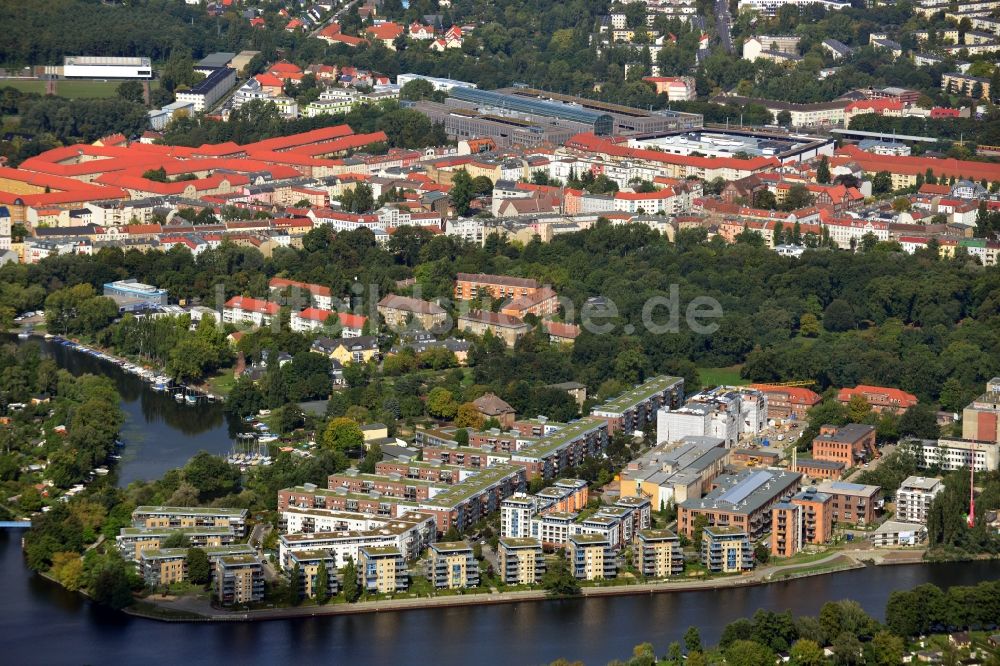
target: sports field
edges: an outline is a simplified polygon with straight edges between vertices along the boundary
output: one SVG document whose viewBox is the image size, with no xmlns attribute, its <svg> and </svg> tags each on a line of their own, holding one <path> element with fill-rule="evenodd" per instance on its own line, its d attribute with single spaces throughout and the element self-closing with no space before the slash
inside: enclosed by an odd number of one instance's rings
<svg viewBox="0 0 1000 666">
<path fill-rule="evenodd" d="M 56 87 L 56 91 L 59 96 L 70 98 L 102 98 L 115 96 L 117 87 L 122 81 L 110 80 L 59 80 Z M 45 81 L 39 80 L 11 79 L 0 79 L 0 89 L 7 87 L 13 87 L 23 92 L 45 94 Z M 155 80 L 151 85 L 155 88 Z"/>
</svg>

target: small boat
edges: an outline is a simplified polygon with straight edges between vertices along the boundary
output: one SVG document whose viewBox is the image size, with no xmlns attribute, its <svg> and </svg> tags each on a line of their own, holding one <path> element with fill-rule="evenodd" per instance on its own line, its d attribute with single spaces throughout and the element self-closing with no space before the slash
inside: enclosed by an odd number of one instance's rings
<svg viewBox="0 0 1000 666">
<path fill-rule="evenodd" d="M 198 396 L 194 394 L 187 394 L 185 398 L 186 403 L 190 405 L 195 405 L 198 401 Z"/>
<path fill-rule="evenodd" d="M 180 392 L 174 394 L 174 399 L 179 403 L 184 402 L 185 398 L 184 394 Z"/>
<path fill-rule="evenodd" d="M 45 340 L 50 340 L 54 339 L 54 336 L 53 335 L 49 333 L 45 333 L 43 337 L 44 337 Z"/>
<path fill-rule="evenodd" d="M 18 339 L 24 340 L 29 339 L 31 334 L 30 331 L 25 330 L 21 330 L 17 335 Z"/>
</svg>

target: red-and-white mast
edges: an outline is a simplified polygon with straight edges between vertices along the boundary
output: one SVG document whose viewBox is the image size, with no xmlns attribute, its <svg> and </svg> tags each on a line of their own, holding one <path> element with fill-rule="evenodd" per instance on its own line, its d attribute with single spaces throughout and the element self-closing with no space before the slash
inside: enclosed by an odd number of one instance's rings
<svg viewBox="0 0 1000 666">
<path fill-rule="evenodd" d="M 975 454 L 975 446 L 973 442 L 971 450 L 970 465 L 970 495 L 969 499 L 968 526 L 971 528 L 975 526 L 974 486 Z"/>
</svg>

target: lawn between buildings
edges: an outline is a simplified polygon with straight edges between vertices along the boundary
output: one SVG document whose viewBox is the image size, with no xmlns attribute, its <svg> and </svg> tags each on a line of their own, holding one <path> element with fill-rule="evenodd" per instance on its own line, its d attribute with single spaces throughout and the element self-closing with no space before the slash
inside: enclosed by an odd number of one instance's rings
<svg viewBox="0 0 1000 666">
<path fill-rule="evenodd" d="M 742 365 L 732 365 L 734 366 L 715 368 L 698 368 L 698 374 L 703 387 L 707 387 L 722 386 L 720 385 L 740 386 L 749 384 L 749 381 L 741 377 L 741 373 Z"/>
</svg>

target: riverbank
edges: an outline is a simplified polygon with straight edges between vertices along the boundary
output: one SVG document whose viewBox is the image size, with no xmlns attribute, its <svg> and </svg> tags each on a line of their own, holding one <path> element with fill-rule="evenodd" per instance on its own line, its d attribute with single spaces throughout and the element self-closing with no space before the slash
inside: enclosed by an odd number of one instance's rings
<svg viewBox="0 0 1000 666">
<path fill-rule="evenodd" d="M 201 599 L 186 597 L 159 599 L 148 597 L 137 606 L 126 608 L 125 612 L 131 616 L 166 622 L 252 622 L 326 616 L 355 615 L 449 608 L 626 596 L 650 595 L 674 592 L 697 592 L 769 585 L 796 579 L 826 575 L 868 566 L 852 556 L 839 552 L 808 564 L 766 567 L 741 576 L 691 581 L 665 579 L 647 583 L 602 585 L 582 587 L 580 595 L 569 597 L 552 597 L 544 590 L 479 593 L 436 597 L 396 599 L 243 611 L 229 611 L 213 607 Z"/>
</svg>

